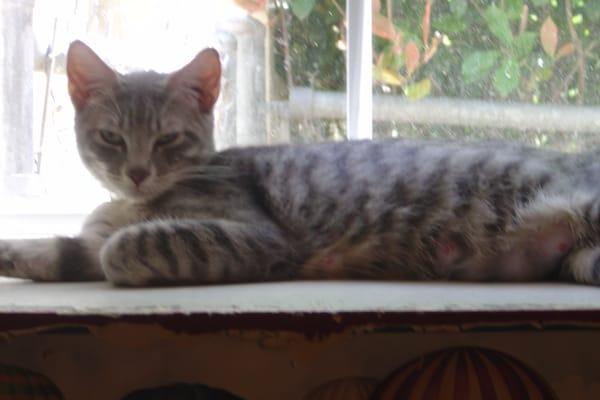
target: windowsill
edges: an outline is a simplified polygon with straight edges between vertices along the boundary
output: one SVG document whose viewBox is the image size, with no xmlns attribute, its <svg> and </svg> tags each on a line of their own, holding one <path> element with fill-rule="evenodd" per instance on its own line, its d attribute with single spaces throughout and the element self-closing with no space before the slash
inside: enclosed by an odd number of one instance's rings
<svg viewBox="0 0 600 400">
<path fill-rule="evenodd" d="M 390 327 L 421 331 L 445 329 L 456 331 L 499 329 L 600 329 L 600 291 L 597 287 L 554 283 L 514 284 L 486 284 L 422 282 L 361 282 L 351 281 L 287 282 L 191 287 L 131 289 L 115 288 L 106 283 L 39 283 L 3 278 L 0 282 L 0 332 L 70 325 L 100 326 L 116 322 L 156 324 L 175 331 L 199 333 L 235 329 L 287 330 L 319 335 L 351 328 Z"/>
<path fill-rule="evenodd" d="M 600 311 L 600 289 L 590 286 L 553 283 L 517 284 L 490 284 L 422 282 L 368 282 L 346 281 L 289 282 L 160 288 L 116 288 L 106 283 L 36 283 L 3 277 L 0 283 L 0 313 L 54 313 L 68 315 L 148 315 L 182 313 L 236 314 L 247 313 L 276 313 L 415 312 L 420 313 L 437 312 L 554 311 L 577 310 Z"/>
</svg>

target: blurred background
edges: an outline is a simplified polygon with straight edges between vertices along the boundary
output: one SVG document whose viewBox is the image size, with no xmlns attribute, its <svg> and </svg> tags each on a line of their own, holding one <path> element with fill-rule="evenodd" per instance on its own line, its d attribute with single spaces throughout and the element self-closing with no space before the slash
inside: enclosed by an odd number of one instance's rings
<svg viewBox="0 0 600 400">
<path fill-rule="evenodd" d="M 73 129 L 73 111 L 67 92 L 64 56 L 71 40 L 82 39 L 113 67 L 122 72 L 145 69 L 167 72 L 181 67 L 206 45 L 219 49 L 224 67 L 222 94 L 216 108 L 216 138 L 219 149 L 237 145 L 347 140 L 346 116 L 360 110 L 348 109 L 346 94 L 346 57 L 348 49 L 348 5 L 344 0 L 172 0 L 1 0 L 0 105 L 0 237 L 75 232 L 85 214 L 110 196 L 85 171 L 76 152 Z M 365 0 L 370 7 L 372 54 L 360 56 L 372 65 L 372 93 L 359 102 L 372 102 L 372 130 L 363 137 L 383 138 L 392 137 L 456 138 L 464 139 L 501 138 L 536 146 L 572 152 L 593 148 L 599 140 L 600 122 L 600 0 Z"/>
</svg>

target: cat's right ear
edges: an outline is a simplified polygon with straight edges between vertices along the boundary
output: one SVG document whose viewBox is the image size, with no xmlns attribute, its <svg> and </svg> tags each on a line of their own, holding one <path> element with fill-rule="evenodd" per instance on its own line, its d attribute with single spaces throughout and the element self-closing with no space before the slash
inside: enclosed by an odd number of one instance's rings
<svg viewBox="0 0 600 400">
<path fill-rule="evenodd" d="M 113 86 L 117 81 L 117 75 L 107 64 L 102 61 L 98 55 L 89 47 L 80 41 L 75 41 L 70 44 L 67 55 L 67 70 L 69 94 L 73 104 L 77 110 L 82 109 L 90 96 L 94 91 Z"/>
<path fill-rule="evenodd" d="M 195 103 L 202 112 L 208 112 L 212 111 L 220 92 L 221 67 L 220 58 L 218 52 L 211 48 L 207 48 L 199 53 L 193 60 L 181 69 L 171 74 L 168 81 L 168 86 L 173 90 L 180 91 L 189 95 L 188 97 Z"/>
</svg>

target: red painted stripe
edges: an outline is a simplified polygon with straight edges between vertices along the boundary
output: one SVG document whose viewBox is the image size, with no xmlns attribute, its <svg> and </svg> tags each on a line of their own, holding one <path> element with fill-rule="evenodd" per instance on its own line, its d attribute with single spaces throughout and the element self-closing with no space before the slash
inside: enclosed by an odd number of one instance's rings
<svg viewBox="0 0 600 400">
<path fill-rule="evenodd" d="M 483 400 L 498 400 L 496 392 L 492 382 L 492 379 L 487 369 L 481 360 L 481 356 L 478 351 L 473 349 L 468 349 L 467 353 L 473 362 L 474 369 L 479 381 L 481 398 Z"/>
<path fill-rule="evenodd" d="M 454 394 L 456 383 L 456 376 L 457 364 L 460 353 L 457 351 L 452 351 L 449 358 L 444 370 L 443 374 L 440 379 L 440 390 L 438 396 L 435 400 L 454 400 Z"/>
<path fill-rule="evenodd" d="M 501 375 L 506 387 L 507 387 L 511 397 L 511 399 L 528 399 L 529 397 L 525 384 L 507 361 L 508 356 L 498 352 L 492 351 L 487 351 L 486 354 L 488 358 L 496 367 Z"/>
<path fill-rule="evenodd" d="M 415 370 L 417 363 L 414 361 L 410 361 L 405 364 L 400 368 L 396 370 L 381 383 L 378 387 L 376 391 L 373 395 L 373 399 L 396 399 L 395 394 L 402 385 L 406 377 Z"/>
<path fill-rule="evenodd" d="M 411 395 L 413 389 L 418 379 L 422 374 L 427 365 L 431 358 L 429 357 L 423 357 L 422 360 L 417 360 L 414 362 L 416 367 L 412 373 L 408 376 L 406 378 L 403 383 L 399 388 L 397 392 L 393 395 L 393 399 L 412 400 Z"/>
<path fill-rule="evenodd" d="M 430 379 L 430 384 L 425 391 L 422 397 L 422 400 L 439 400 L 443 389 L 441 384 L 443 379 L 444 373 L 448 367 L 450 361 L 456 352 L 456 350 L 453 350 L 442 353 L 438 353 L 438 357 L 443 357 L 439 364 L 435 369 Z"/>
<path fill-rule="evenodd" d="M 464 350 L 460 350 L 462 351 L 458 351 L 458 359 L 456 367 L 455 383 L 454 394 L 453 398 L 456 400 L 462 400 L 460 399 L 470 400 L 465 397 L 468 392 L 468 367 L 466 359 L 467 356 Z"/>
<path fill-rule="evenodd" d="M 554 393 L 553 389 L 549 386 L 548 382 L 543 379 L 539 374 L 526 365 L 522 363 L 517 360 L 511 360 L 521 368 L 522 374 L 526 375 L 531 382 L 532 386 L 536 388 L 540 395 L 544 400 L 555 400 L 559 397 Z"/>
</svg>

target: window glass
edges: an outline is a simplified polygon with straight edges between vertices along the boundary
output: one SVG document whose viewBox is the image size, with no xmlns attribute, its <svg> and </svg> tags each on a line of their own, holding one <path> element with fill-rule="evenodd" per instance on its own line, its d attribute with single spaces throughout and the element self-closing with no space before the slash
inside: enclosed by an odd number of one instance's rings
<svg viewBox="0 0 600 400">
<path fill-rule="evenodd" d="M 600 47 L 597 39 L 600 33 L 600 2 L 587 0 L 513 0 L 499 1 L 477 0 L 412 1 L 406 0 L 373 0 L 374 22 L 374 131 L 376 137 L 490 138 L 500 138 L 519 141 L 536 146 L 576 152 L 598 142 L 600 110 L 588 107 L 600 105 Z"/>
<path fill-rule="evenodd" d="M 191 0 L 63 0 L 3 0 L 0 12 L 3 55 L 0 59 L 0 124 L 0 236 L 71 232 L 86 213 L 110 197 L 89 175 L 77 156 L 73 130 L 73 110 L 66 90 L 65 55 L 69 43 L 76 38 L 86 42 L 111 65 L 124 72 L 142 68 L 170 72 L 188 62 L 201 48 L 212 45 L 220 51 L 223 64 L 222 93 L 215 110 L 217 148 L 239 145 L 310 142 L 346 139 L 346 94 L 347 12 L 344 0 L 230 0 L 208 3 Z M 373 130 L 374 138 L 403 137 L 428 138 L 504 138 L 542 147 L 576 151 L 598 143 L 600 104 L 600 2 L 589 0 L 372 0 Z"/>
<path fill-rule="evenodd" d="M 0 117 L 3 128 L 0 132 L 0 236 L 8 237 L 75 232 L 84 216 L 100 203 L 109 199 L 109 195 L 90 175 L 81 162 L 77 153 L 73 128 L 74 112 L 68 95 L 65 59 L 69 43 L 77 38 L 84 41 L 112 66 L 122 72 L 143 69 L 151 69 L 163 72 L 172 71 L 182 66 L 204 47 L 211 46 L 225 50 L 247 26 L 247 13 L 231 1 L 214 3 L 208 8 L 205 3 L 189 0 L 160 1 L 156 0 L 66 0 L 58 2 L 51 0 L 3 0 L 0 9 L 2 46 L 4 51 L 0 68 Z M 219 120 L 231 120 L 229 105 L 235 102 L 231 95 L 220 102 L 217 112 Z M 232 53 L 223 52 L 224 69 L 229 78 L 235 77 L 235 71 L 230 71 L 235 54 L 235 46 Z M 238 20 L 228 27 L 224 21 Z"/>
<path fill-rule="evenodd" d="M 289 126 L 274 125 L 270 127 L 276 141 L 280 135 L 281 141 L 302 142 L 310 142 L 328 140 L 341 140 L 346 137 L 345 116 L 346 63 L 345 58 L 346 45 L 345 0 L 311 1 L 296 1 L 274 0 L 268 4 L 269 48 L 272 53 L 272 61 L 273 73 L 268 76 L 271 100 L 276 104 L 272 116 L 277 120 L 277 104 L 281 101 L 285 102 Z"/>
<path fill-rule="evenodd" d="M 241 145 L 338 140 L 345 139 L 345 48 L 344 1 L 231 0 L 207 3 L 193 0 L 177 0 L 166 2 L 158 0 L 3 0 L 1 9 L 3 46 L 5 53 L 0 71 L 3 85 L 0 112 L 4 129 L 0 134 L 0 237 L 23 237 L 75 232 L 83 219 L 95 206 L 109 199 L 109 195 L 86 171 L 77 154 L 73 129 L 74 111 L 68 96 L 65 59 L 69 43 L 76 39 L 82 40 L 121 73 L 145 68 L 165 72 L 181 67 L 205 46 L 214 46 L 220 51 L 223 65 L 222 92 L 216 107 L 216 142 L 218 149 Z M 325 91 L 340 99 L 326 110 L 307 101 L 313 96 L 313 91 Z"/>
</svg>

